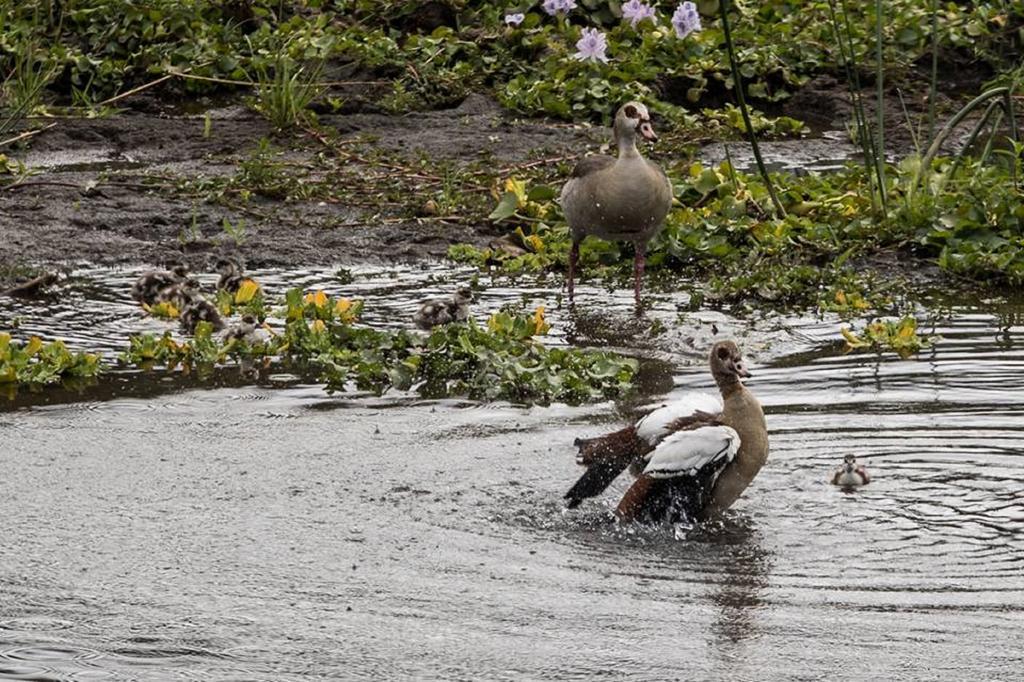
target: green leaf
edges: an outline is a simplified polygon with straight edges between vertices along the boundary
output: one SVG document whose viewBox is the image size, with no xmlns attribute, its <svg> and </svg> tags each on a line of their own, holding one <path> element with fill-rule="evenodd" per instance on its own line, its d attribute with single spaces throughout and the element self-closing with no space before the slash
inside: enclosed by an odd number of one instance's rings
<svg viewBox="0 0 1024 682">
<path fill-rule="evenodd" d="M 498 222 L 506 219 L 514 215 L 518 207 L 518 197 L 513 191 L 507 191 L 502 196 L 497 206 L 488 217 L 488 219 Z"/>
</svg>

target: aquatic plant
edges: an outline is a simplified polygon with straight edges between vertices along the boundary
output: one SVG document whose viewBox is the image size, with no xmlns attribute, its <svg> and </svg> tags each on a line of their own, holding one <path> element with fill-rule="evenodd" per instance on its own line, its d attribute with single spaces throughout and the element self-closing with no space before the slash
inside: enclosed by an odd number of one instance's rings
<svg viewBox="0 0 1024 682">
<path fill-rule="evenodd" d="M 719 83 L 731 88 L 732 73 L 725 51 L 720 21 L 689 10 L 691 2 L 676 9 L 677 22 L 661 24 L 650 16 L 655 3 L 588 0 L 577 9 L 574 0 L 527 3 L 513 11 L 477 0 L 444 4 L 451 17 L 424 30 L 417 27 L 418 4 L 407 1 L 346 0 L 336 11 L 310 11 L 321 2 L 306 5 L 260 0 L 242 3 L 154 0 L 143 5 L 127 0 L 108 0 L 99 13 L 91 2 L 66 4 L 58 16 L 30 0 L 0 5 L 0 73 L 7 74 L 32 45 L 41 46 L 37 63 L 53 64 L 63 75 L 49 90 L 67 102 L 77 92 L 93 108 L 114 94 L 171 76 L 175 79 L 163 85 L 193 92 L 243 87 L 260 80 L 261 107 L 284 129 L 307 116 L 305 104 L 318 88 L 307 65 L 341 57 L 392 83 L 380 103 L 392 109 L 435 106 L 460 99 L 469 90 L 489 89 L 499 93 L 509 106 L 532 113 L 546 112 L 565 117 L 605 117 L 612 112 L 599 104 L 610 97 L 642 95 L 661 102 L 653 109 L 681 117 L 675 92 L 694 102 Z M 995 0 L 939 5 L 910 0 L 888 0 L 884 23 L 870 21 L 873 3 L 850 3 L 849 37 L 842 41 L 858 55 L 880 45 L 887 69 L 899 72 L 930 52 L 957 50 L 998 68 L 1012 62 L 1012 34 L 1024 13 L 1019 5 Z M 744 47 L 737 64 L 750 99 L 782 100 L 813 73 L 834 71 L 841 62 L 826 4 L 797 0 L 774 0 L 742 6 L 732 38 Z M 576 29 L 565 20 L 570 9 L 577 22 L 605 32 L 609 53 L 616 55 L 615 73 L 585 74 L 568 69 Z M 674 30 L 689 31 L 685 45 L 663 38 Z M 699 34 L 692 31 L 698 20 L 705 26 Z M 884 41 L 871 34 L 882 30 Z"/>
<path fill-rule="evenodd" d="M 426 397 L 460 396 L 480 400 L 506 400 L 519 403 L 580 402 L 621 396 L 629 390 L 638 365 L 635 360 L 604 352 L 572 348 L 548 348 L 535 339 L 550 330 L 541 306 L 530 315 L 497 312 L 484 328 L 472 320 L 464 324 L 442 325 L 425 337 L 413 331 L 381 331 L 357 324 L 363 303 L 343 298 L 332 298 L 321 291 L 311 292 L 289 289 L 280 312 L 286 324 L 283 331 L 256 345 L 237 340 L 225 342 L 214 336 L 208 324 L 201 324 L 192 338 L 178 342 L 169 332 L 159 337 L 151 334 L 132 335 L 120 362 L 142 368 L 200 370 L 231 361 L 271 359 L 294 363 L 315 371 L 329 391 L 362 390 L 380 394 L 392 389 L 414 391 Z"/>
<path fill-rule="evenodd" d="M 760 176 L 737 171 L 727 162 L 711 168 L 698 163 L 669 166 L 678 202 L 669 213 L 664 231 L 648 246 L 648 266 L 653 276 L 662 270 L 701 281 L 706 299 L 711 304 L 753 300 L 776 307 L 809 306 L 838 311 L 845 305 L 835 297 L 840 290 L 849 295 L 843 312 L 854 312 L 862 302 L 881 312 L 892 298 L 887 291 L 901 277 L 897 268 L 884 277 L 870 277 L 870 271 L 850 265 L 884 252 L 916 263 L 932 261 L 941 268 L 985 282 L 1024 283 L 1024 191 L 1013 179 L 1024 174 L 1024 148 L 991 153 L 995 163 L 970 158 L 936 160 L 927 193 L 919 190 L 913 206 L 897 200 L 890 215 L 880 220 L 871 199 L 871 170 L 854 166 L 832 174 L 799 176 L 773 174 L 786 215 L 771 215 L 768 189 Z M 490 217 L 508 228 L 505 237 L 486 249 L 460 243 L 449 248 L 449 258 L 508 275 L 564 270 L 571 239 L 550 185 L 525 176 L 506 179 Z M 629 275 L 630 247 L 586 238 L 580 247 L 584 273 L 604 279 L 621 279 Z M 888 170 L 894 198 L 908 194 L 920 169 L 912 162 Z"/>
<path fill-rule="evenodd" d="M 217 291 L 215 303 L 218 310 L 223 316 L 230 316 L 235 314 L 244 315 L 251 315 L 259 321 L 265 320 L 268 314 L 268 307 L 261 287 L 254 279 L 246 278 L 241 283 L 236 291 L 232 292 L 222 289 Z"/>
<path fill-rule="evenodd" d="M 180 312 L 174 304 L 168 301 L 162 301 L 152 305 L 142 304 L 143 309 L 149 314 L 156 318 L 169 320 L 180 318 Z"/>
<path fill-rule="evenodd" d="M 654 7 L 644 3 L 639 0 L 629 0 L 622 4 L 621 8 L 623 19 L 628 20 L 634 29 L 641 22 L 648 19 L 652 22 L 656 22 L 657 13 Z"/>
<path fill-rule="evenodd" d="M 675 11 L 671 19 L 671 23 L 676 33 L 677 37 L 684 38 L 693 32 L 701 30 L 702 26 L 699 13 L 695 4 L 690 1 L 685 1 L 680 4 Z M 725 5 L 722 10 L 725 11 Z"/>
<path fill-rule="evenodd" d="M 276 56 L 273 64 L 256 63 L 254 67 L 255 71 L 255 97 L 254 108 L 266 117 L 277 130 L 284 130 L 308 124 L 313 120 L 314 116 L 309 107 L 321 93 L 323 88 L 318 85 L 323 68 L 322 62 L 310 68 L 303 65 L 297 65 L 288 53 L 288 48 L 284 47 Z"/>
<path fill-rule="evenodd" d="M 0 386 L 25 386 L 34 387 L 61 382 L 65 380 L 96 377 L 102 370 L 101 355 L 97 353 L 71 352 L 61 340 L 46 343 L 34 336 L 24 343 L 15 342 L 9 333 L 0 332 Z"/>
<path fill-rule="evenodd" d="M 576 4 L 575 0 L 543 0 L 542 5 L 543 10 L 549 15 L 554 16 L 567 13 L 576 8 Z"/>
<path fill-rule="evenodd" d="M 917 321 L 914 317 L 908 316 L 897 320 L 883 320 L 877 319 L 869 323 L 858 333 L 846 327 L 841 328 L 841 334 L 845 341 L 847 351 L 860 350 L 871 350 L 877 352 L 892 351 L 905 359 L 930 346 L 940 337 L 934 336 L 924 337 L 919 334 Z"/>
<path fill-rule="evenodd" d="M 606 54 L 607 46 L 607 41 L 605 35 L 595 28 L 584 28 L 581 33 L 581 37 L 576 43 L 577 52 L 573 55 L 577 60 L 584 61 L 590 61 L 606 63 L 609 61 Z"/>
</svg>

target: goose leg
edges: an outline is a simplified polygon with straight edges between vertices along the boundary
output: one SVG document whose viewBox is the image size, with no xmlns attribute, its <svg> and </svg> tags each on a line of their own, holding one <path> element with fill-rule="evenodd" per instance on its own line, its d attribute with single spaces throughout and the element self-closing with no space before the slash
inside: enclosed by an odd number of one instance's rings
<svg viewBox="0 0 1024 682">
<path fill-rule="evenodd" d="M 568 280 L 567 286 L 569 299 L 572 303 L 574 295 L 574 282 L 575 272 L 579 255 L 579 248 L 580 242 L 574 236 L 569 254 L 567 278 Z"/>
<path fill-rule="evenodd" d="M 638 310 L 641 304 L 641 287 L 645 266 L 645 262 L 646 242 L 637 242 L 635 250 L 634 275 L 635 280 L 634 284 L 635 302 Z"/>
</svg>

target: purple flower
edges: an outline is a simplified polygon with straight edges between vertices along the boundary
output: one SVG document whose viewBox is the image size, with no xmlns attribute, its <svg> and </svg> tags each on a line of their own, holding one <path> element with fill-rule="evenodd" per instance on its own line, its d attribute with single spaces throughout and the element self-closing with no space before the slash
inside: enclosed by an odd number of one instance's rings
<svg viewBox="0 0 1024 682">
<path fill-rule="evenodd" d="M 608 58 L 605 53 L 607 49 L 607 43 L 605 35 L 596 29 L 592 28 L 583 28 L 581 37 L 576 44 L 577 51 L 574 57 L 582 61 L 588 60 L 599 61 L 604 63 L 608 63 Z"/>
<path fill-rule="evenodd" d="M 505 15 L 504 20 L 507 25 L 514 26 L 519 26 L 524 20 L 526 16 L 522 13 L 511 13 Z"/>
<path fill-rule="evenodd" d="M 560 12 L 564 12 L 567 13 L 576 7 L 576 3 L 575 0 L 544 0 L 542 7 L 545 12 L 550 15 L 553 16 Z"/>
<path fill-rule="evenodd" d="M 694 3 L 688 0 L 680 4 L 673 15 L 671 22 L 679 38 L 684 38 L 692 32 L 701 30 L 701 25 L 700 16 Z"/>
<path fill-rule="evenodd" d="M 634 28 L 645 19 L 650 19 L 655 22 L 656 13 L 655 8 L 640 1 L 642 0 L 629 0 L 621 6 L 623 18 L 628 19 Z"/>
</svg>

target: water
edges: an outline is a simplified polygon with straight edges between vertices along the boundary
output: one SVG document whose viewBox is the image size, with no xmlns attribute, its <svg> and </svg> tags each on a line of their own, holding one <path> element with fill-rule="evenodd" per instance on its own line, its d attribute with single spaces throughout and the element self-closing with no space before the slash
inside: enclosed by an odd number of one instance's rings
<svg viewBox="0 0 1024 682">
<path fill-rule="evenodd" d="M 686 295 L 658 295 L 653 313 L 669 330 L 653 338 L 627 314 L 631 292 L 585 287 L 576 318 L 555 305 L 555 281 L 486 291 L 477 313 L 515 299 L 548 303 L 558 342 L 591 343 L 632 349 L 671 368 L 638 401 L 709 386 L 701 354 L 715 335 L 738 336 L 753 358 L 750 386 L 766 406 L 772 449 L 769 463 L 724 521 L 677 539 L 671 528 L 618 528 L 606 520 L 628 480 L 570 513 L 559 502 L 576 475 L 571 442 L 622 423 L 614 405 L 534 408 L 347 394 L 331 396 L 295 377 L 242 386 L 226 372 L 216 388 L 203 388 L 188 380 L 123 378 L 76 395 L 50 391 L 0 406 L 0 510 L 5 536 L 0 549 L 0 679 L 143 679 L 302 680 L 319 678 L 741 680 L 893 679 L 1020 679 L 1024 601 L 1024 392 L 1023 306 L 994 300 L 957 306 L 935 330 L 944 339 L 915 360 L 841 353 L 835 321 L 767 316 L 751 321 L 711 312 L 678 316 Z M 125 297 L 133 272 L 75 272 L 70 303 L 54 303 L 48 320 L 38 304 L 2 301 L 0 320 L 21 316 L 22 332 L 66 332 L 75 344 L 119 348 L 127 331 L 165 324 L 140 318 Z M 353 285 L 331 284 L 331 271 L 257 274 L 271 291 L 288 283 L 329 284 L 332 292 L 367 297 L 367 317 L 380 324 L 403 325 L 413 298 L 452 287 L 439 279 L 467 275 L 437 267 L 397 272 L 357 270 Z M 876 480 L 851 495 L 826 483 L 846 452 L 865 462 Z"/>
</svg>

